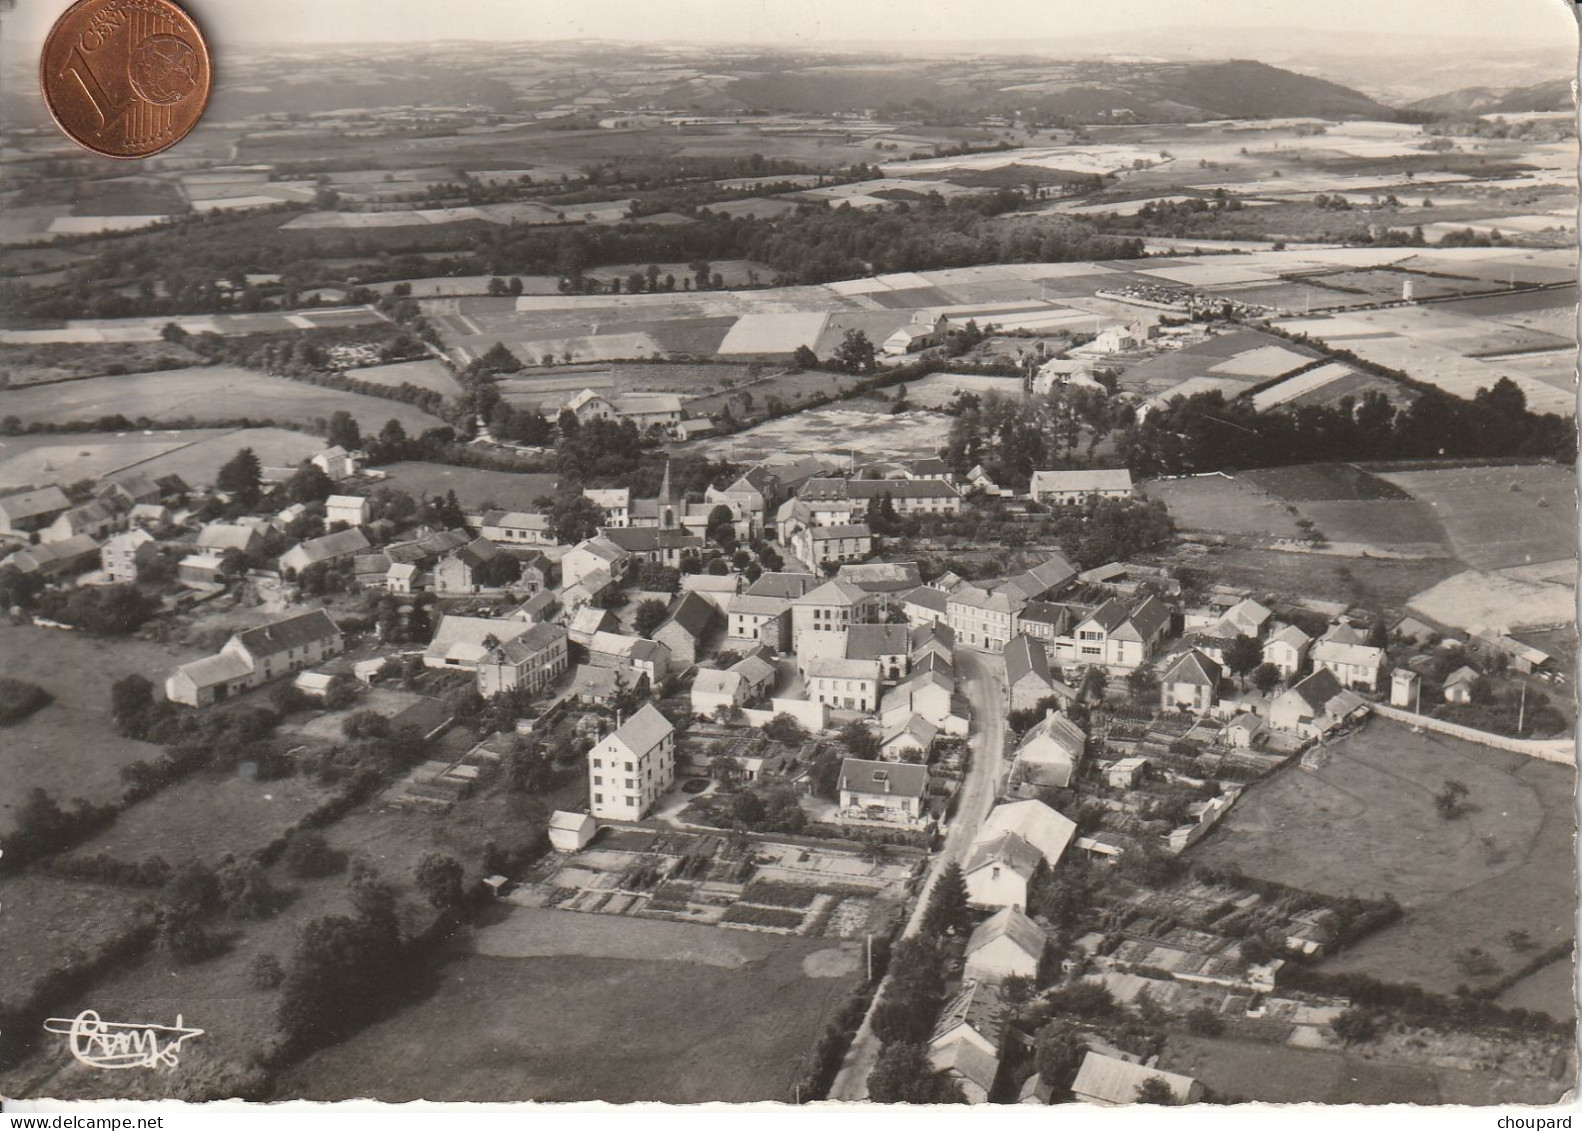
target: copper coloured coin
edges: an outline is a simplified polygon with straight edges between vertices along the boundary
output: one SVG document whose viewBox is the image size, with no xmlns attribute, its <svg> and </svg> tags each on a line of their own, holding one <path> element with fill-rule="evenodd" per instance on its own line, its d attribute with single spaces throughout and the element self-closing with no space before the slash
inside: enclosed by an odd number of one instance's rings
<svg viewBox="0 0 1582 1131">
<path fill-rule="evenodd" d="M 138 158 L 156 154 L 176 144 L 197 124 L 209 100 L 212 76 L 209 53 L 204 37 L 187 13 L 169 0 L 80 0 L 59 17 L 44 45 L 40 66 L 41 92 L 52 116 L 64 133 L 90 151 L 117 158 Z"/>
</svg>

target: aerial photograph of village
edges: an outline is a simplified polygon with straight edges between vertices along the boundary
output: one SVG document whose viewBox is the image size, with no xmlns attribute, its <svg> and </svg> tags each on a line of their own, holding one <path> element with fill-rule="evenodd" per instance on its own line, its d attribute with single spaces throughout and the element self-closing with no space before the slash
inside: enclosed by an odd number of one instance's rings
<svg viewBox="0 0 1582 1131">
<path fill-rule="evenodd" d="M 96 157 L 61 134 L 37 94 L 38 38 L 65 5 L 20 0 L 0 22 L 0 909 L 0 1095 L 13 1098 L 1069 1105 L 1332 1104 L 1556 1105 L 1576 1088 L 1577 27 L 1560 2 L 1335 4 L 1330 14 L 1226 0 L 1172 6 L 984 3 L 1009 17 L 916 37 L 825 4 L 825 38 L 799 38 L 789 2 L 773 26 L 658 24 L 474 28 L 462 3 L 405 24 L 357 0 L 334 37 L 195 1 L 216 54 L 213 102 L 184 142 L 139 162 Z M 153 1042 L 148 1064 L 113 1064 L 103 1025 Z"/>
</svg>

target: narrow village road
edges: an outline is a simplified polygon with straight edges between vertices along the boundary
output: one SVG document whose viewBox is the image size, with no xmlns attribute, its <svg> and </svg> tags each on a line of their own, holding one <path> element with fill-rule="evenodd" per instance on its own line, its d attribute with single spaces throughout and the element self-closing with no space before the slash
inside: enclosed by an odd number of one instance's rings
<svg viewBox="0 0 1582 1131">
<path fill-rule="evenodd" d="M 903 938 L 918 934 L 932 889 L 946 866 L 951 862 L 964 863 L 974 837 L 992 807 L 1001 776 L 1006 768 L 1004 744 L 1007 704 L 1003 661 L 1000 656 L 957 646 L 954 659 L 962 690 L 973 711 L 973 729 L 969 739 L 972 758 L 959 798 L 956 813 L 947 830 L 942 849 L 933 857 L 917 902 L 903 932 Z M 880 1050 L 880 1042 L 871 1029 L 871 1006 L 831 1088 L 829 1099 L 850 1102 L 868 1099 L 867 1081 Z M 873 1002 L 883 999 L 883 982 Z"/>
</svg>

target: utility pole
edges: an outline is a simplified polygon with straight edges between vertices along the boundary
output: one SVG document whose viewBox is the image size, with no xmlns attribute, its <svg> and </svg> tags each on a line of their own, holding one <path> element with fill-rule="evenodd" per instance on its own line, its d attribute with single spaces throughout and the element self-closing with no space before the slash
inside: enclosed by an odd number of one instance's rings
<svg viewBox="0 0 1582 1131">
<path fill-rule="evenodd" d="M 1521 693 L 1519 705 L 1518 728 L 1517 727 L 1519 737 L 1524 726 L 1525 703 L 1527 685 L 1524 680 L 1521 685 Z"/>
<path fill-rule="evenodd" d="M 873 976 L 872 933 L 867 933 L 866 940 L 867 976 L 870 983 L 872 982 Z"/>
</svg>

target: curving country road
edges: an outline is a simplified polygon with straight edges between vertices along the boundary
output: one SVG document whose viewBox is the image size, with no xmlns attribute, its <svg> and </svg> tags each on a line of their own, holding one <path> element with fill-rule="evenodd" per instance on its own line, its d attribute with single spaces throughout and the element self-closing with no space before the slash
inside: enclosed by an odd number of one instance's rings
<svg viewBox="0 0 1582 1131">
<path fill-rule="evenodd" d="M 964 696 L 973 707 L 973 727 L 969 740 L 972 757 L 943 846 L 930 862 L 928 875 L 901 937 L 909 937 L 918 933 L 932 889 L 943 869 L 951 862 L 964 863 L 974 837 L 991 808 L 1005 767 L 1004 748 L 1007 705 L 1003 657 L 958 646 L 953 656 Z M 871 1030 L 871 1006 L 832 1086 L 828 1099 L 850 1102 L 868 1099 L 867 1080 L 880 1050 L 880 1042 Z M 884 986 L 882 982 L 874 1003 L 882 999 Z"/>
</svg>

